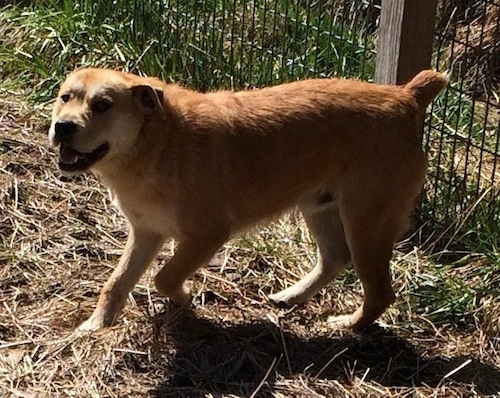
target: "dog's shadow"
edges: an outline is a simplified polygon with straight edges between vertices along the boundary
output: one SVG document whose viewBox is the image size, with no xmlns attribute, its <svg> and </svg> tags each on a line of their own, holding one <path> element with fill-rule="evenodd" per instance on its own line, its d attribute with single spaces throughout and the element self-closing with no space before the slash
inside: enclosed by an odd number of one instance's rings
<svg viewBox="0 0 500 398">
<path fill-rule="evenodd" d="M 418 348 L 388 330 L 375 326 L 363 334 L 340 336 L 301 338 L 291 331 L 284 331 L 270 321 L 236 324 L 222 321 L 216 322 L 200 318 L 188 311 L 178 311 L 174 317 L 170 310 L 152 318 L 153 334 L 147 344 L 151 354 L 150 360 L 157 368 L 156 375 L 161 376 L 158 384 L 149 394 L 154 397 L 172 396 L 175 391 L 197 391 L 201 396 L 227 394 L 249 396 L 265 378 L 261 393 L 272 391 L 276 374 L 286 377 L 302 374 L 320 379 L 336 380 L 343 384 L 350 384 L 362 378 L 389 387 L 413 387 L 424 386 L 435 387 L 443 383 L 475 384 L 475 390 L 481 394 L 496 394 L 500 389 L 500 370 L 471 357 L 446 358 L 442 356 L 427 355 L 424 359 Z M 133 353 L 123 358 L 129 367 L 134 364 Z M 461 364 L 467 365 L 460 369 Z"/>
</svg>

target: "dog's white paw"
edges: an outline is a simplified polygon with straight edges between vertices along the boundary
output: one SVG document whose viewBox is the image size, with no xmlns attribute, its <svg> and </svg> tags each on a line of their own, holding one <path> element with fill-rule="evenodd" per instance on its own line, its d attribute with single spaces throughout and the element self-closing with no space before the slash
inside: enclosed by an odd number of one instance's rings
<svg viewBox="0 0 500 398">
<path fill-rule="evenodd" d="M 284 305 L 291 306 L 303 303 L 307 301 L 308 297 L 306 297 L 302 294 L 297 294 L 297 290 L 292 287 L 276 293 L 269 295 L 268 298 L 277 305 Z"/>
<path fill-rule="evenodd" d="M 351 315 L 342 315 L 338 316 L 329 316 L 327 319 L 327 324 L 331 327 L 335 329 L 348 329 L 352 328 L 353 324 Z"/>
<path fill-rule="evenodd" d="M 283 295 L 284 291 L 276 293 L 275 293 L 268 296 L 269 299 L 274 303 L 278 305 L 281 304 L 289 305 L 290 297 L 287 296 L 289 295 Z"/>
<path fill-rule="evenodd" d="M 190 290 L 186 283 L 173 287 L 165 284 L 164 280 L 157 275 L 155 279 L 155 285 L 158 292 L 162 295 L 169 298 L 171 302 L 178 306 L 183 307 L 189 307 L 191 303 L 192 299 L 192 295 Z"/>
<path fill-rule="evenodd" d="M 191 304 L 193 298 L 191 292 L 187 287 L 183 286 L 183 288 L 181 289 L 173 295 L 169 297 L 172 302 L 178 306 L 185 308 L 189 308 Z"/>
<path fill-rule="evenodd" d="M 87 320 L 77 327 L 76 331 L 78 332 L 85 333 L 94 332 L 111 325 L 112 322 L 106 320 L 106 317 L 100 314 L 92 314 Z"/>
</svg>

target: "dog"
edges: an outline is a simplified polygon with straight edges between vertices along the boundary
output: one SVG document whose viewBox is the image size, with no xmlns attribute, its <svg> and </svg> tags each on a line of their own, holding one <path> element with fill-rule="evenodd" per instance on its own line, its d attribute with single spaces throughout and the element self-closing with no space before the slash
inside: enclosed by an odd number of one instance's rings
<svg viewBox="0 0 500 398">
<path fill-rule="evenodd" d="M 352 314 L 333 318 L 332 323 L 358 330 L 374 322 L 396 298 L 391 285 L 389 264 L 394 244 L 408 228 L 411 212 L 426 175 L 426 159 L 422 150 L 423 118 L 426 107 L 448 83 L 448 75 L 425 69 L 404 85 L 381 85 L 346 79 L 309 79 L 256 90 L 200 93 L 153 78 L 105 69 L 85 68 L 69 74 L 60 89 L 53 111 L 49 135 L 50 144 L 59 148 L 58 168 L 63 172 L 77 174 L 90 170 L 109 188 L 114 202 L 129 220 L 129 235 L 122 257 L 103 288 L 94 312 L 78 329 L 84 331 L 93 331 L 114 323 L 131 290 L 167 240 L 173 238 L 177 243 L 175 254 L 154 278 L 159 293 L 182 305 L 188 304 L 192 296 L 184 281 L 209 260 L 231 236 L 278 216 L 295 205 L 299 208 L 317 244 L 318 262 L 307 275 L 290 287 L 268 297 L 275 303 L 289 305 L 305 303 L 352 261 L 362 284 L 365 302 Z"/>
</svg>

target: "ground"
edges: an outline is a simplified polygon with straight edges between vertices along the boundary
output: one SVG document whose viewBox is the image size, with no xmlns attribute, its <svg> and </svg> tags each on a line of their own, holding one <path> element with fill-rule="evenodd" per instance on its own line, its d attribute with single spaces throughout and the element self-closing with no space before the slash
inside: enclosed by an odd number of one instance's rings
<svg viewBox="0 0 500 398">
<path fill-rule="evenodd" d="M 485 295 L 470 316 L 460 321 L 436 322 L 429 314 L 436 310 L 416 286 L 431 285 L 434 264 L 423 251 L 407 242 L 398 246 L 392 263 L 397 300 L 376 325 L 361 334 L 330 329 L 325 321 L 329 315 L 353 312 L 363 297 L 355 274 L 349 270 L 306 305 L 287 309 L 277 308 L 268 302 L 267 295 L 295 282 L 315 261 L 315 247 L 299 215 L 293 212 L 279 220 L 227 243 L 213 260 L 193 278 L 194 301 L 190 309 L 178 309 L 156 293 L 151 278 L 171 254 L 174 244 L 168 244 L 135 289 L 116 325 L 88 336 L 73 333 L 76 326 L 92 313 L 100 289 L 118 259 L 126 236 L 126 221 L 110 204 L 105 188 L 90 175 L 70 179 L 59 175 L 55 163 L 56 154 L 46 145 L 49 107 L 32 108 L 18 96 L 0 90 L 0 390 L 4 397 L 330 397 L 453 397 L 500 396 L 499 297 Z M 468 267 L 480 267 L 485 258 L 479 257 Z"/>
</svg>

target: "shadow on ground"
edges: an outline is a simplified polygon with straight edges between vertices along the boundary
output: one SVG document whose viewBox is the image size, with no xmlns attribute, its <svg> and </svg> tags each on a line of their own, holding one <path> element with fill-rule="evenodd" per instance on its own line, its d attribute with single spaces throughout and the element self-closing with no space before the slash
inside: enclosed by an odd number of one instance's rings
<svg viewBox="0 0 500 398">
<path fill-rule="evenodd" d="M 271 322 L 246 323 L 234 325 L 229 321 L 216 322 L 196 317 L 193 313 L 186 311 L 172 319 L 171 313 L 165 312 L 152 319 L 153 333 L 150 340 L 144 343 L 151 355 L 150 359 L 156 368 L 155 374 L 160 380 L 150 395 L 158 398 L 171 395 L 175 391 L 197 391 L 202 395 L 239 394 L 248 395 L 254 391 L 265 376 L 269 368 L 273 368 L 261 393 L 273 391 L 276 374 L 286 378 L 302 375 L 335 381 L 348 386 L 356 377 L 388 387 L 415 387 L 422 386 L 435 387 L 444 382 L 444 377 L 469 359 L 464 357 L 448 358 L 430 355 L 422 356 L 417 347 L 388 330 L 375 326 L 362 335 L 301 338 L 291 331 L 284 331 Z M 474 384 L 477 392 L 481 394 L 494 394 L 500 390 L 500 371 L 492 365 L 485 364 L 471 357 L 471 363 L 446 378 L 445 383 Z M 141 366 L 132 353 L 123 357 L 124 365 L 140 370 Z"/>
</svg>

